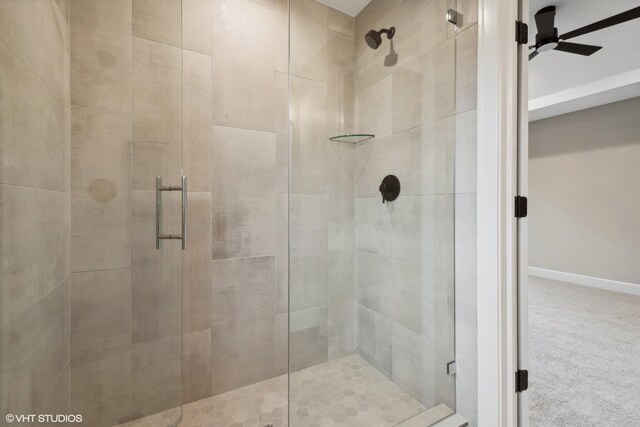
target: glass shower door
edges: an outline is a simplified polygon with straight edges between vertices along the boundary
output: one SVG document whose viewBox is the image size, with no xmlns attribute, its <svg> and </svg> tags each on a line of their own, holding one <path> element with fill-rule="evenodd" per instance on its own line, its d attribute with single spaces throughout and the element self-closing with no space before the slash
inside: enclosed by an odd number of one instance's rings
<svg viewBox="0 0 640 427">
<path fill-rule="evenodd" d="M 458 29 L 446 20 L 446 1 L 400 2 L 374 0 L 354 17 L 312 0 L 291 0 L 290 111 L 292 130 L 290 137 L 290 289 L 289 325 L 290 425 L 395 426 L 417 416 L 416 424 L 429 426 L 456 411 L 455 372 L 454 181 L 456 116 L 456 54 Z"/>
</svg>

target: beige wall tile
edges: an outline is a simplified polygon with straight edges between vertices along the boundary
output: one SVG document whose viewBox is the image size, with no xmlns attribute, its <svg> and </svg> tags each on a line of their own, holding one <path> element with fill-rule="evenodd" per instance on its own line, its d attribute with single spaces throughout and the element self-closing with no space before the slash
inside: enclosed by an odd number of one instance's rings
<svg viewBox="0 0 640 427">
<path fill-rule="evenodd" d="M 382 138 L 391 134 L 393 122 L 392 109 L 392 78 L 389 76 L 375 83 L 368 87 L 356 91 L 356 129 L 358 133 L 373 134 L 378 138 Z"/>
<path fill-rule="evenodd" d="M 183 167 L 188 177 L 188 184 L 190 191 L 211 191 L 211 141 L 212 137 L 211 130 L 212 104 L 211 57 L 201 54 L 184 50 L 183 57 Z"/>
<path fill-rule="evenodd" d="M 323 306 L 299 311 L 291 311 L 290 316 L 289 349 L 289 357 L 290 371 L 293 372 L 326 362 L 328 358 L 327 313 L 327 308 Z"/>
<path fill-rule="evenodd" d="M 73 273 L 71 281 L 71 407 L 74 412 L 83 414 L 84 422 L 99 426 L 111 426 L 128 420 L 130 416 L 131 358 L 131 269 L 110 270 L 80 273 Z"/>
<path fill-rule="evenodd" d="M 21 1 L 5 0 L 0 2 L 0 39 L 7 46 L 57 95 L 66 99 L 68 86 L 68 60 L 69 30 L 64 14 L 54 1 Z"/>
<path fill-rule="evenodd" d="M 292 77 L 291 82 L 290 108 L 292 125 L 291 124 L 290 173 L 290 188 L 292 193 L 299 194 L 324 194 L 327 175 L 327 152 L 328 148 L 327 127 L 327 85 L 310 80 Z"/>
<path fill-rule="evenodd" d="M 0 257 L 3 261 L 0 279 L 0 290 L 3 296 L 0 311 L 2 315 L 0 324 L 5 325 L 15 318 L 55 287 L 61 284 L 69 275 L 69 195 L 64 193 L 10 186 L 0 185 L 0 231 L 3 237 L 0 246 Z"/>
<path fill-rule="evenodd" d="M 477 187 L 476 183 L 477 161 L 477 110 L 474 109 L 464 113 L 456 115 L 455 162 L 455 189 L 456 193 L 464 193 L 475 192 Z"/>
<path fill-rule="evenodd" d="M 131 269 L 116 269 L 79 273 L 73 273 L 71 279 L 71 350 L 72 370 L 86 365 L 129 350 L 131 342 Z"/>
<path fill-rule="evenodd" d="M 355 36 L 355 18 L 330 7 L 328 9 L 328 29 L 334 31 L 339 32 L 348 36 Z M 355 42 L 354 44 L 354 50 L 355 48 Z"/>
<path fill-rule="evenodd" d="M 394 324 L 393 331 L 393 371 L 392 380 L 402 388 L 406 390 L 415 398 L 427 407 L 433 407 L 443 403 L 451 408 L 455 408 L 455 377 L 446 374 L 446 364 L 454 359 L 453 351 L 442 347 L 437 343 L 398 324 Z"/>
<path fill-rule="evenodd" d="M 69 294 L 68 283 L 63 283 L 20 315 L 20 316 L 0 330 L 0 347 L 3 351 L 0 369 L 0 384 L 3 398 L 0 402 L 0 409 L 3 413 L 26 414 L 38 408 L 59 377 L 69 360 Z"/>
<path fill-rule="evenodd" d="M 213 182 L 212 190 L 214 197 L 212 201 L 213 213 L 213 259 L 269 255 L 275 254 L 277 233 L 276 226 L 275 159 L 275 135 L 271 133 L 217 126 L 213 126 Z"/>
<path fill-rule="evenodd" d="M 290 136 L 293 129 L 292 122 L 290 121 L 289 98 L 289 76 L 285 73 L 278 72 L 276 75 L 276 126 L 275 130 L 276 138 L 276 180 L 277 192 L 280 194 L 288 194 L 289 190 L 289 166 Z"/>
<path fill-rule="evenodd" d="M 138 418 L 179 406 L 182 402 L 182 336 L 175 336 L 134 345 L 131 354 L 131 399 L 132 419 Z"/>
<path fill-rule="evenodd" d="M 211 193 L 201 193 L 189 192 L 188 197 L 187 222 L 187 246 L 183 256 L 183 331 L 188 332 L 211 328 L 211 299 L 212 287 L 211 270 L 212 246 Z"/>
<path fill-rule="evenodd" d="M 182 35 L 182 0 L 133 0 L 132 7 L 132 30 L 133 36 L 156 41 L 178 47 L 181 47 Z"/>
<path fill-rule="evenodd" d="M 355 125 L 355 80 L 354 76 L 355 64 L 355 42 L 352 36 L 345 35 L 339 32 L 329 31 L 328 45 L 329 49 L 328 56 L 327 93 L 327 107 L 328 135 L 332 136 L 356 132 Z"/>
<path fill-rule="evenodd" d="M 328 7 L 318 2 L 310 0 L 290 0 L 290 20 L 291 42 L 290 47 L 291 75 L 321 82 L 327 82 L 327 66 L 328 46 L 327 42 L 328 24 Z"/>
<path fill-rule="evenodd" d="M 39 414 L 70 414 L 70 368 L 68 363 L 67 365 L 60 374 L 55 384 L 48 394 L 45 398 L 37 412 Z M 49 427 L 59 426 L 61 423 L 49 422 L 44 422 L 39 424 Z"/>
<path fill-rule="evenodd" d="M 131 114 L 73 107 L 72 112 L 71 130 L 72 210 L 72 271 L 85 271 L 129 267 L 131 262 Z"/>
<path fill-rule="evenodd" d="M 133 42 L 133 138 L 134 142 L 175 143 L 181 141 L 182 81 L 182 57 L 180 49 L 157 42 L 134 37 Z"/>
<path fill-rule="evenodd" d="M 131 108 L 131 92 L 132 88 L 131 75 L 131 13 L 132 7 L 131 0 L 113 0 L 106 2 L 102 0 L 71 1 L 70 8 L 71 30 L 71 105 L 130 112 Z"/>
<path fill-rule="evenodd" d="M 211 56 L 212 38 L 212 0 L 182 0 L 182 48 L 201 53 Z"/>
<path fill-rule="evenodd" d="M 71 412 L 83 415 L 83 422 L 92 426 L 101 427 L 110 427 L 131 420 L 131 352 L 129 348 L 124 351 L 108 355 L 101 359 L 71 369 Z"/>
<path fill-rule="evenodd" d="M 460 33 L 456 38 L 457 42 L 456 53 L 456 112 L 463 112 L 471 109 L 475 109 L 477 104 L 477 59 L 478 29 L 477 24 Z"/>
<path fill-rule="evenodd" d="M 155 192 L 133 191 L 132 248 L 132 340 L 133 344 L 181 334 L 182 330 L 182 249 L 179 241 L 163 241 L 161 250 L 155 249 Z M 177 233 L 179 229 L 179 201 L 164 194 L 163 210 L 166 221 L 162 229 L 169 233 Z"/>
<path fill-rule="evenodd" d="M 212 349 L 211 338 L 211 329 L 201 330 L 201 331 L 186 333 L 183 337 L 183 359 L 182 398 L 183 403 L 187 403 L 202 399 L 211 396 L 212 390 L 212 376 L 211 365 L 212 361 L 211 354 Z"/>
<path fill-rule="evenodd" d="M 393 323 L 387 318 L 360 304 L 358 305 L 356 337 L 357 335 L 357 352 L 362 356 L 387 377 L 391 377 L 392 361 L 392 337 Z"/>
<path fill-rule="evenodd" d="M 56 95 L 7 48 L 5 44 L 0 43 L 0 91 L 3 95 L 0 101 L 0 115 L 4 118 L 0 124 L 0 156 L 4 164 L 0 172 L 0 183 L 64 191 L 69 191 L 69 172 L 68 107 L 65 103 L 65 98 Z M 3 2 L 3 7 L 17 2 Z"/>
<path fill-rule="evenodd" d="M 212 386 L 214 395 L 273 377 L 276 371 L 275 352 L 275 302 L 276 298 L 275 283 L 275 257 L 259 257 L 213 261 L 213 285 L 212 372 Z"/>
<path fill-rule="evenodd" d="M 276 39 L 275 12 L 269 5 L 249 0 L 213 0 L 213 57 L 217 59 L 213 61 L 213 124 L 273 132 L 275 128 L 275 57 Z"/>
<path fill-rule="evenodd" d="M 166 185 L 171 185 L 172 180 L 178 180 L 182 162 L 182 54 L 181 49 L 156 42 L 134 37 L 133 42 L 133 185 L 134 190 L 154 190 L 156 176 L 162 176 Z"/>
</svg>

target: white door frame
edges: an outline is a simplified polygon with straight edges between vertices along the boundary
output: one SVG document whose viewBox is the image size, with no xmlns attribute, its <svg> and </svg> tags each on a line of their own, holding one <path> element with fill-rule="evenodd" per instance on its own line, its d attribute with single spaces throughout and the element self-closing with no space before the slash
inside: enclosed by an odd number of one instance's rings
<svg viewBox="0 0 640 427">
<path fill-rule="evenodd" d="M 518 425 L 518 400 L 515 390 L 515 375 L 518 365 L 518 280 L 517 221 L 514 215 L 514 199 L 518 192 L 518 46 L 515 40 L 515 23 L 518 19 L 518 0 L 478 0 L 478 149 L 477 154 L 478 180 L 477 221 L 478 281 L 478 427 L 514 427 Z"/>
</svg>

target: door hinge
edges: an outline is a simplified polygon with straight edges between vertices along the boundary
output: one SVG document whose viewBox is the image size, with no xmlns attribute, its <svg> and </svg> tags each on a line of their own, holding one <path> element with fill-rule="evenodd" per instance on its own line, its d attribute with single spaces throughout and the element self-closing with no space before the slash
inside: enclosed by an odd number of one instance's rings
<svg viewBox="0 0 640 427">
<path fill-rule="evenodd" d="M 516 393 L 519 393 L 524 391 L 528 389 L 528 370 L 519 370 L 515 372 L 515 389 Z"/>
<path fill-rule="evenodd" d="M 515 32 L 516 33 L 515 37 L 515 41 L 519 44 L 527 44 L 528 42 L 528 25 L 525 23 L 520 21 L 516 21 Z"/>
<path fill-rule="evenodd" d="M 518 218 L 522 218 L 527 217 L 528 211 L 528 202 L 527 197 L 521 196 L 516 196 L 515 199 L 515 217 Z"/>
</svg>

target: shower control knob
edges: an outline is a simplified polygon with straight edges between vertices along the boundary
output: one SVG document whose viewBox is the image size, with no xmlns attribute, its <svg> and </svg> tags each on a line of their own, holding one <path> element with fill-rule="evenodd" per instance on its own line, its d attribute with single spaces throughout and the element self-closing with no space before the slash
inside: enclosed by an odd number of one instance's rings
<svg viewBox="0 0 640 427">
<path fill-rule="evenodd" d="M 382 202 L 384 203 L 387 201 L 392 201 L 396 200 L 399 195 L 401 187 L 399 179 L 393 175 L 387 175 L 383 180 L 379 188 L 382 196 Z"/>
</svg>

